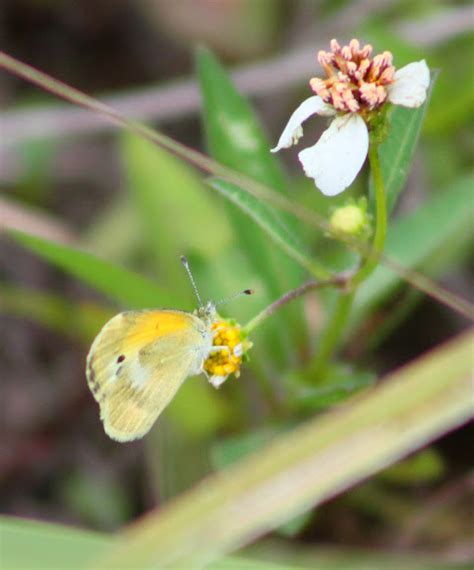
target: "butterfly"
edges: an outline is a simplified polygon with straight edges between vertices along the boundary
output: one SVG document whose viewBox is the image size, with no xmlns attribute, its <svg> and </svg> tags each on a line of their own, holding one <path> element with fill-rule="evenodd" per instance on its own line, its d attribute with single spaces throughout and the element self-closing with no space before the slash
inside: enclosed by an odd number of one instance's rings
<svg viewBox="0 0 474 570">
<path fill-rule="evenodd" d="M 243 358 L 251 344 L 237 323 L 218 316 L 215 303 L 202 304 L 186 260 L 182 259 L 200 303 L 199 308 L 192 313 L 173 309 L 155 309 L 120 312 L 105 324 L 93 342 L 87 357 L 86 366 L 87 383 L 100 408 L 100 415 L 105 431 L 112 439 L 122 442 L 138 439 L 147 434 L 160 414 L 170 402 L 186 378 L 204 372 L 213 386 L 218 388 L 232 373 L 238 377 Z M 242 294 L 252 294 L 252 290 L 245 290 Z"/>
</svg>

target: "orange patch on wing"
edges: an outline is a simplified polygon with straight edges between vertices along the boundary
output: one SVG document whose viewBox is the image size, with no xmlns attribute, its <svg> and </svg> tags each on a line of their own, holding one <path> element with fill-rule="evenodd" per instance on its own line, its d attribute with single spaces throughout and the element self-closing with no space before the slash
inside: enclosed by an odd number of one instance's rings
<svg viewBox="0 0 474 570">
<path fill-rule="evenodd" d="M 145 344 L 153 341 L 163 336 L 178 333 L 191 326 L 192 322 L 189 316 L 185 313 L 158 311 L 153 311 L 141 314 L 127 332 L 124 345 L 124 348 L 131 348 L 136 344 Z"/>
</svg>

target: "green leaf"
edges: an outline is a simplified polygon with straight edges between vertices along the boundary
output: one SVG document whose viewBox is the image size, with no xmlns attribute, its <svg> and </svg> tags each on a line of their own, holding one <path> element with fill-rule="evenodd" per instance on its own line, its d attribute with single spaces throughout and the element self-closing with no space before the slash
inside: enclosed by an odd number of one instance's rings
<svg viewBox="0 0 474 570">
<path fill-rule="evenodd" d="M 237 206 L 246 214 L 255 221 L 282 250 L 291 257 L 299 264 L 320 279 L 325 279 L 330 276 L 329 272 L 312 259 L 305 251 L 298 239 L 285 224 L 280 217 L 276 216 L 275 212 L 267 203 L 259 201 L 252 195 L 231 183 L 220 179 L 210 179 L 209 184 L 220 193 Z"/>
<path fill-rule="evenodd" d="M 85 252 L 68 246 L 60 245 L 44 239 L 14 230 L 8 232 L 13 238 L 23 246 L 61 269 L 108 296 L 128 308 L 141 308 L 174 305 L 174 298 L 172 294 L 163 290 L 150 281 L 140 276 Z"/>
<path fill-rule="evenodd" d="M 276 159 L 270 152 L 271 145 L 266 138 L 248 102 L 239 94 L 226 73 L 214 56 L 206 50 L 200 50 L 197 57 L 197 64 L 203 99 L 206 134 L 211 153 L 219 162 L 274 188 L 282 194 L 286 194 L 285 180 Z M 274 297 L 299 282 L 301 275 L 301 270 L 295 263 L 279 252 L 275 255 L 275 251 L 262 230 L 256 228 L 253 222 L 244 215 L 236 208 L 231 209 L 231 218 L 242 245 L 242 251 L 248 258 L 257 274 L 263 278 L 268 291 Z M 289 220 L 275 210 L 274 217 Z"/>
<path fill-rule="evenodd" d="M 132 503 L 130 495 L 127 491 L 123 478 L 112 470 L 93 474 L 85 468 L 70 468 L 64 476 L 62 476 L 58 488 L 59 499 L 68 512 L 74 513 L 80 520 L 85 521 L 95 528 L 115 530 L 119 526 L 129 520 L 134 509 Z"/>
<path fill-rule="evenodd" d="M 431 483 L 440 479 L 445 474 L 445 468 L 442 458 L 438 452 L 434 449 L 429 448 L 420 452 L 409 458 L 383 471 L 379 476 L 381 480 L 398 485 L 402 484 L 411 485 Z"/>
<path fill-rule="evenodd" d="M 472 229 L 472 211 L 470 207 L 474 182 L 474 175 L 468 175 L 459 179 L 448 188 L 433 197 L 405 217 L 397 219 L 390 227 L 387 238 L 385 253 L 406 268 L 420 268 L 434 257 L 439 257 L 442 249 L 448 246 L 452 240 L 458 237 L 466 244 L 470 241 L 466 237 Z M 380 265 L 359 289 L 356 296 L 351 321 L 353 325 L 359 322 L 363 317 L 377 308 L 403 283 L 399 275 L 384 266 Z"/>
<path fill-rule="evenodd" d="M 90 567 L 91 563 L 118 539 L 113 535 L 87 531 L 61 525 L 20 519 L 12 517 L 0 516 L 1 556 L 1 570 L 83 570 Z M 294 566 L 253 560 L 248 557 L 227 557 L 205 566 L 209 570 L 294 570 Z M 139 565 L 132 563 L 131 568 L 139 570 Z"/>
<path fill-rule="evenodd" d="M 151 252 L 154 258 L 160 278 L 167 287 L 173 287 L 183 295 L 190 294 L 191 290 L 179 259 L 180 255 L 192 252 L 200 254 L 206 259 L 212 258 L 230 242 L 231 233 L 220 206 L 209 196 L 209 190 L 197 175 L 186 163 L 146 140 L 124 131 L 121 144 L 122 157 L 128 181 L 129 191 L 140 217 L 140 228 L 144 233 Z"/>
<path fill-rule="evenodd" d="M 99 256 L 113 262 L 124 263 L 140 254 L 143 250 L 143 246 L 140 233 L 140 220 L 134 209 L 129 196 L 121 194 L 108 203 L 106 208 L 102 209 L 91 221 L 87 228 L 81 234 L 81 246 L 88 251 L 93 251 Z"/>
<path fill-rule="evenodd" d="M 64 526 L 36 522 L 2 516 L 0 520 L 1 550 L 1 564 L 2 570 L 52 570 L 81 570 L 88 567 L 90 563 L 104 552 L 113 544 L 113 538 L 108 536 L 93 532 L 75 529 Z"/>
<path fill-rule="evenodd" d="M 113 316 L 112 312 L 94 303 L 69 300 L 57 295 L 22 288 L 17 286 L 13 287 L 0 283 L 0 313 L 10 315 L 37 323 L 60 334 L 73 338 L 85 343 L 90 342 L 104 322 Z M 71 322 L 74 322 L 74 327 L 71 327 Z"/>
<path fill-rule="evenodd" d="M 244 457 L 261 449 L 277 436 L 283 431 L 283 427 L 271 426 L 267 426 L 242 435 L 225 438 L 213 445 L 211 451 L 211 459 L 213 466 L 217 469 L 221 470 L 234 464 Z"/>
<path fill-rule="evenodd" d="M 391 212 L 397 201 L 400 193 L 404 187 L 418 142 L 422 126 L 430 98 L 434 77 L 427 95 L 427 99 L 423 105 L 416 109 L 410 109 L 395 105 L 390 116 L 390 125 L 388 137 L 380 146 L 379 153 L 382 172 L 387 200 L 387 213 Z M 371 187 L 370 191 L 373 196 L 373 178 L 370 182 Z"/>
<path fill-rule="evenodd" d="M 105 557 L 97 561 L 96 568 L 117 570 L 137 565 L 147 568 L 185 567 L 191 560 L 195 563 L 208 562 L 249 542 L 273 528 L 342 491 L 422 447 L 430 441 L 467 421 L 472 413 L 470 380 L 473 334 L 466 333 L 392 374 L 373 390 L 357 397 L 343 407 L 311 420 L 277 439 L 264 449 L 215 476 L 210 477 L 166 507 L 161 506 L 123 532 L 120 540 Z"/>
<path fill-rule="evenodd" d="M 316 385 L 307 381 L 298 383 L 298 377 L 296 376 L 292 383 L 294 390 L 293 398 L 298 409 L 303 409 L 315 411 L 324 409 L 346 400 L 350 396 L 372 385 L 375 381 L 375 375 L 371 372 L 360 370 L 355 370 L 351 367 L 343 364 L 338 363 L 331 366 L 325 374 L 324 384 L 319 383 Z"/>
</svg>

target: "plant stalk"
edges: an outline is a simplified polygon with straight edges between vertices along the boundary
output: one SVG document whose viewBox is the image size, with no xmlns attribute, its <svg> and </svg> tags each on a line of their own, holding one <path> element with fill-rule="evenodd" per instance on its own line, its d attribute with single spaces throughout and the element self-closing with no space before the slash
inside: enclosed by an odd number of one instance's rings
<svg viewBox="0 0 474 570">
<path fill-rule="evenodd" d="M 241 330 L 247 334 L 248 334 L 263 323 L 267 319 L 283 306 L 288 303 L 312 290 L 320 289 L 327 286 L 341 286 L 345 284 L 345 278 L 341 276 L 337 276 L 321 281 L 310 280 L 299 287 L 290 291 L 269 305 L 248 322 Z"/>
<path fill-rule="evenodd" d="M 328 323 L 320 338 L 319 348 L 314 361 L 310 369 L 312 375 L 319 380 L 324 377 L 334 353 L 341 340 L 347 323 L 358 286 L 370 275 L 377 266 L 384 248 L 387 230 L 387 213 L 385 191 L 378 152 L 378 145 L 371 141 L 369 148 L 369 161 L 372 175 L 374 180 L 376 211 L 376 226 L 370 254 L 362 260 L 359 268 L 348 282 L 348 291 L 340 293 Z"/>
<path fill-rule="evenodd" d="M 385 191 L 378 152 L 378 146 L 372 143 L 369 148 L 369 161 L 374 183 L 375 192 L 376 226 L 371 251 L 351 280 L 351 287 L 356 288 L 371 274 L 378 264 L 385 245 L 387 230 L 387 209 Z"/>
</svg>

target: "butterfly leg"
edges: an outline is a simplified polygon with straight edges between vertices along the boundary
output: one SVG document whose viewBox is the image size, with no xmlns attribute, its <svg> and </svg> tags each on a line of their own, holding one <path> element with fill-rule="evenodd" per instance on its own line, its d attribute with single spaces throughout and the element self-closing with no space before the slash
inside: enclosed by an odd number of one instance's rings
<svg viewBox="0 0 474 570">
<path fill-rule="evenodd" d="M 209 351 L 209 353 L 213 352 L 217 352 L 226 351 L 229 357 L 232 355 L 231 351 L 229 346 L 223 345 L 215 345 L 217 346 L 212 346 Z"/>
</svg>

